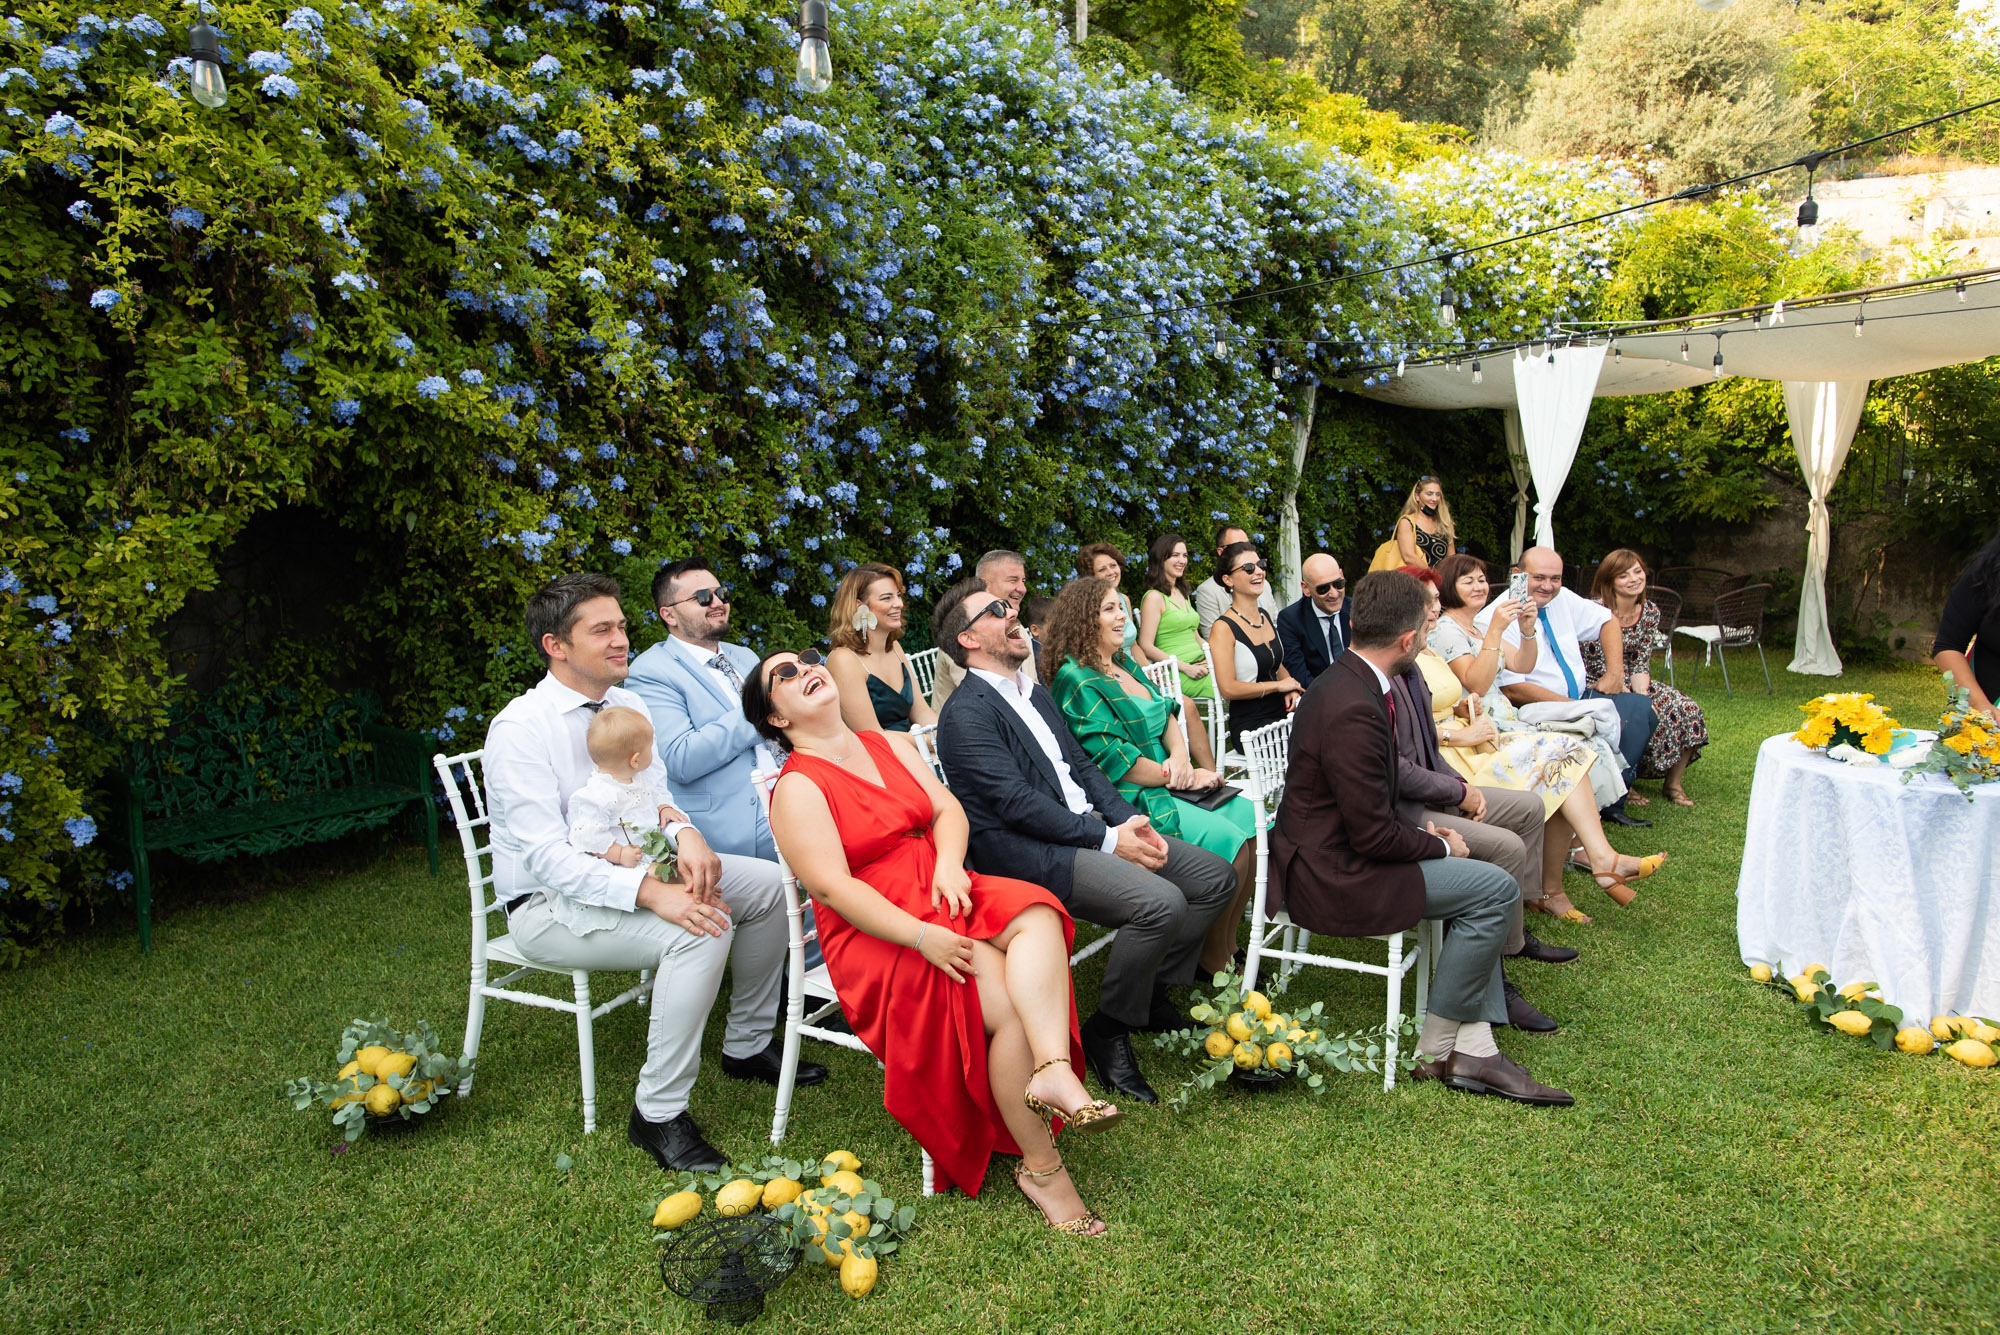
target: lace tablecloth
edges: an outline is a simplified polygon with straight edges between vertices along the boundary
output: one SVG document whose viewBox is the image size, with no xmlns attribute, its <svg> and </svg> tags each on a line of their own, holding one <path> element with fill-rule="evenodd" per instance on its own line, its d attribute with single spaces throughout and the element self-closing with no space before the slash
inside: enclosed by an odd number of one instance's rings
<svg viewBox="0 0 2000 1335">
<path fill-rule="evenodd" d="M 1744 963 L 1768 962 L 1788 977 L 1810 963 L 1826 964 L 1837 985 L 1873 979 L 1886 999 L 1919 1025 L 1940 1014 L 1972 1014 L 2000 1018 L 2000 784 L 1976 789 L 1972 803 L 1944 778 L 1925 774 L 1907 784 L 1890 768 L 1849 766 L 1804 747 L 1787 735 L 1769 738 L 1760 748 L 1752 788 L 1738 892 L 1738 938 Z"/>
</svg>

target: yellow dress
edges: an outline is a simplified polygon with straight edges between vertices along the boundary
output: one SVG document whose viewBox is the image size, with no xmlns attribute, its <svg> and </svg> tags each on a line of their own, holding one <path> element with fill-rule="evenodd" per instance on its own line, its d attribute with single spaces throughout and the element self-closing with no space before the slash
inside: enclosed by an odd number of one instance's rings
<svg viewBox="0 0 2000 1335">
<path fill-rule="evenodd" d="M 1583 779 L 1593 761 L 1591 753 L 1581 738 L 1551 733 L 1506 733 L 1477 750 L 1447 745 L 1440 725 L 1440 749 L 1448 764 L 1473 785 L 1536 793 L 1542 798 L 1546 817 L 1553 814 L 1572 789 Z M 1465 693 L 1454 671 L 1439 657 L 1426 648 L 1417 659 L 1432 698 L 1434 724 L 1444 724 Z"/>
</svg>

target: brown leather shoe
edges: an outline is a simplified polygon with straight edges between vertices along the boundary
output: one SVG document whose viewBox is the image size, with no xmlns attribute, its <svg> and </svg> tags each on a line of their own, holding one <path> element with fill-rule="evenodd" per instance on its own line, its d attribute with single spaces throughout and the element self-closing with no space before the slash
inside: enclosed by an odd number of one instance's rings
<svg viewBox="0 0 2000 1335">
<path fill-rule="evenodd" d="M 1438 1080 L 1448 1088 L 1469 1093 L 1495 1096 L 1535 1106 L 1571 1106 L 1575 1099 L 1565 1091 L 1538 1083 L 1521 1067 L 1503 1054 L 1487 1057 L 1477 1057 L 1455 1050 L 1443 1059 L 1419 1065 L 1412 1074 L 1412 1080 Z"/>
</svg>

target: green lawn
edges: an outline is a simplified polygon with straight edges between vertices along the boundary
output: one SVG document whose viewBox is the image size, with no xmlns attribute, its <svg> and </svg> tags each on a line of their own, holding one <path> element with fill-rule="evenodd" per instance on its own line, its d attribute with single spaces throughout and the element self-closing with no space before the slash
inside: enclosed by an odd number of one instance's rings
<svg viewBox="0 0 2000 1335">
<path fill-rule="evenodd" d="M 773 1296 L 767 1321 L 915 1330 L 1990 1330 L 2000 1312 L 1999 1077 L 1813 1032 L 1787 1001 L 1749 983 L 1735 953 L 1733 893 L 1754 751 L 1828 682 L 1778 673 L 1777 694 L 1723 698 L 1712 670 L 1699 691 L 1718 741 L 1690 775 L 1695 811 L 1653 803 L 1658 828 L 1619 834 L 1627 852 L 1672 849 L 1674 861 L 1622 912 L 1578 876 L 1570 889 L 1598 923 L 1537 930 L 1585 952 L 1562 969 L 1521 965 L 1517 981 L 1565 1027 L 1551 1038 L 1502 1033 L 1506 1050 L 1578 1097 L 1575 1109 L 1542 1111 L 1354 1077 L 1328 1095 L 1204 1096 L 1187 1115 L 1144 1109 L 1116 1132 L 1069 1146 L 1076 1178 L 1113 1230 L 1100 1241 L 1049 1233 L 997 1165 L 981 1198 L 934 1201 L 866 1304 L 846 1300 L 823 1268 L 802 1268 Z M 477 1094 L 409 1137 L 366 1140 L 340 1156 L 323 1114 L 296 1114 L 278 1093 L 287 1076 L 328 1071 L 342 1024 L 376 1010 L 457 1036 L 464 1020 L 467 897 L 453 861 L 432 881 L 418 853 L 356 844 L 298 859 L 165 875 L 153 957 L 141 959 L 128 925 L 107 923 L 0 980 L 0 1330 L 660 1331 L 703 1324 L 658 1282 L 648 1221 L 665 1179 L 623 1136 L 645 1017 L 629 1007 L 598 1026 L 601 1131 L 582 1137 L 572 1028 L 564 1017 L 497 1004 L 489 1012 Z M 788 1148 L 802 1156 L 850 1147 L 894 1195 L 916 1196 L 917 1153 L 882 1109 L 873 1061 L 837 1051 L 831 1084 L 799 1093 Z M 741 1159 L 764 1154 L 771 1092 L 708 1071 L 693 1108 L 713 1140 Z M 1910 724 L 1930 721 L 1943 695 L 1928 672 L 1851 671 L 1843 686 L 1874 691 Z M 1379 1015 L 1379 993 L 1349 977 L 1304 979 L 1293 991 L 1362 1027 Z M 1176 1061 L 1150 1053 L 1156 1084 L 1175 1081 Z M 1087 965 L 1078 986 L 1087 1013 L 1098 977 Z"/>
</svg>

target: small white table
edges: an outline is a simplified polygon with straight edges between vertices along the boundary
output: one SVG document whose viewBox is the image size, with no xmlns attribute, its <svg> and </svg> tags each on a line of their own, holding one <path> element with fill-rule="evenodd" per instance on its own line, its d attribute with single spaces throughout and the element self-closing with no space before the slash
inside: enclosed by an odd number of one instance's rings
<svg viewBox="0 0 2000 1335">
<path fill-rule="evenodd" d="M 1826 965 L 1836 985 L 1873 980 L 1910 1023 L 1923 1024 L 1941 1013 L 2000 1017 L 2000 785 L 1975 786 L 1972 803 L 1941 776 L 1923 775 L 1905 785 L 1898 770 L 1842 764 L 1799 744 L 1787 734 L 1767 739 L 1760 748 L 1751 793 L 1738 891 L 1738 940 L 1744 963 L 1768 962 L 1786 977 L 1813 963 Z"/>
</svg>

